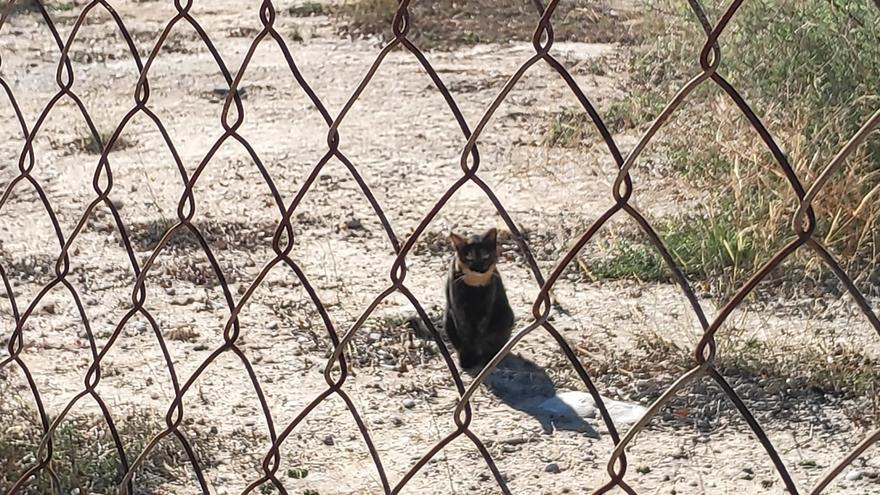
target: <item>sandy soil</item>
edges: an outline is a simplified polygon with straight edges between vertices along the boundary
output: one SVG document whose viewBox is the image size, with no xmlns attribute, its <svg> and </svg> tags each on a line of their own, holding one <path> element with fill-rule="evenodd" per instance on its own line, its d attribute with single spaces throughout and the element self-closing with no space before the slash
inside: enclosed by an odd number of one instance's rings
<svg viewBox="0 0 880 495">
<path fill-rule="evenodd" d="M 569 243 L 612 204 L 613 161 L 603 145 L 551 150 L 540 144 L 549 114 L 577 104 L 557 74 L 540 63 L 530 70 L 503 104 L 479 140 L 482 176 L 528 239 L 544 274 L 555 266 Z M 462 174 L 458 161 L 465 141 L 443 99 L 412 56 L 399 50 L 390 54 L 340 127 L 341 149 L 363 177 L 400 240 L 406 239 L 432 206 Z M 353 368 L 343 387 L 366 424 L 392 486 L 439 440 L 456 430 L 452 415 L 459 394 L 435 343 L 415 337 L 408 322 L 414 311 L 404 296 L 395 293 L 380 303 L 356 334 L 347 354 Z M 543 423 L 530 406 L 548 389 L 585 390 L 558 346 L 541 330 L 513 349 L 523 367 L 500 373 L 518 384 L 508 387 L 482 387 L 473 399 L 473 432 L 484 442 L 514 494 L 587 493 L 604 483 L 612 441 L 599 420 L 589 420 L 591 431 L 571 431 Z M 713 384 L 705 380 L 689 388 L 631 444 L 627 480 L 638 493 L 689 494 L 782 493 L 782 482 L 746 424 Z M 692 348 L 700 329 L 678 288 L 629 282 L 592 282 L 571 269 L 555 288 L 554 324 L 592 372 L 603 396 L 647 404 L 677 377 L 672 373 L 646 374 L 622 357 L 648 329 Z M 336 331 L 342 335 L 389 284 L 394 248 L 356 181 L 341 162 L 331 158 L 294 213 L 295 244 L 291 255 L 319 296 Z M 327 387 L 322 372 L 333 347 L 318 313 L 293 271 L 279 264 L 259 286 L 241 313 L 239 345 L 252 367 L 278 431 Z M 236 302 L 273 255 L 270 242 L 281 213 L 253 158 L 241 144 L 228 140 L 220 146 L 195 184 L 195 223 L 206 238 Z M 327 149 L 327 126 L 294 79 L 276 44 L 262 43 L 243 77 L 245 118 L 239 133 L 249 143 L 287 206 Z M 160 251 L 146 278 L 146 308 L 164 335 L 176 374 L 183 382 L 221 344 L 230 307 L 206 256 L 192 236 L 179 235 Z M 239 493 L 262 473 L 257 466 L 269 447 L 267 424 L 242 360 L 226 351 L 203 372 L 184 399 L 185 415 L 212 435 L 217 446 L 204 472 L 216 494 Z M 759 383 L 732 379 L 804 491 L 866 435 L 867 427 L 853 411 L 866 403 L 766 387 Z M 151 68 L 149 107 L 167 128 L 184 169 L 191 174 L 222 135 L 223 79 L 214 59 L 189 26 L 179 24 Z M 109 159 L 115 183 L 110 194 L 141 264 L 153 253 L 159 238 L 175 221 L 184 181 L 156 125 L 142 113 L 129 121 Z M 379 476 L 346 404 L 334 394 L 308 415 L 283 445 L 281 470 L 307 468 L 304 480 L 280 475 L 289 493 L 352 494 L 383 493 Z M 32 371 L 47 410 L 56 415 L 83 387 L 83 377 L 94 358 L 70 291 L 58 285 L 43 298 L 24 327 L 22 359 Z M 109 208 L 99 205 L 72 242 L 69 281 L 80 299 L 100 351 L 130 307 L 135 276 Z M 83 148 L 87 126 L 69 97 L 58 101 L 36 138 L 33 177 L 44 190 L 66 239 L 96 196 L 92 183 L 99 157 Z M 380 50 L 375 41 L 341 39 L 328 17 L 293 18 L 280 1 L 277 25 L 304 76 L 332 115 L 339 113 Z M 137 71 L 107 12 L 95 8 L 71 48 L 77 93 L 102 133 L 111 132 L 132 107 Z M 0 210 L 0 259 L 21 310 L 53 279 L 59 244 L 46 211 L 31 185 L 20 181 Z M 161 423 L 174 395 L 168 371 L 149 321 L 136 315 L 124 327 L 101 364 L 103 375 L 97 390 L 114 411 L 145 408 Z M 784 301 L 737 312 L 726 327 L 743 329 L 756 338 L 862 345 L 876 357 L 876 336 L 848 299 L 828 296 L 823 315 L 801 310 L 803 301 Z M 433 317 L 439 314 L 448 251 L 443 239 L 450 229 L 469 231 L 505 224 L 480 189 L 467 183 L 440 212 L 408 256 L 407 286 Z M 3 79 L 9 82 L 29 127 L 59 89 L 54 79 L 59 53 L 37 15 L 11 17 L 0 35 Z M 429 57 L 473 127 L 509 76 L 533 51 L 526 42 L 429 53 Z M 420 470 L 400 493 L 501 493 L 473 443 L 460 436 Z M 260 27 L 256 7 L 229 0 L 197 2 L 192 11 L 234 73 Z M 558 42 L 552 48 L 599 107 L 620 89 L 620 74 L 590 71 L 615 53 L 615 46 Z M 652 215 L 688 208 L 690 198 L 647 165 L 635 170 L 635 204 Z M 170 2 L 113 2 L 144 55 L 175 11 Z M 538 285 L 513 243 L 507 241 L 502 269 L 520 328 L 528 324 Z M 7 97 L 0 97 L 0 177 L 5 185 L 16 176 L 23 143 Z M 880 493 L 880 459 L 871 451 L 824 493 Z M 200 493 L 185 465 L 178 480 L 165 484 L 162 493 Z M 0 376 L 29 401 L 29 391 L 15 365 L 7 365 Z M 5 289 L 0 314 L 4 336 L 16 326 Z M 53 12 L 65 38 L 77 11 Z M 97 407 L 86 397 L 70 414 L 92 414 Z M 626 152 L 635 136 L 616 136 Z M 693 411 L 686 419 L 671 413 L 683 406 Z M 702 300 L 710 317 L 716 304 Z M 295 28 L 305 40 L 289 40 Z M 619 214 L 612 223 L 632 222 Z"/>
</svg>

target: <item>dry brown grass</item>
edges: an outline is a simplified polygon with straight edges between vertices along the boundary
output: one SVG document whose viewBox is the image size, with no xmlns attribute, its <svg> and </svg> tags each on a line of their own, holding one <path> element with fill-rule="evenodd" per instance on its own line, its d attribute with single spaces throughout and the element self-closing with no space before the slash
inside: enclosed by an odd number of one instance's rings
<svg viewBox="0 0 880 495">
<path fill-rule="evenodd" d="M 72 414 L 60 424 L 53 437 L 53 460 L 50 465 L 58 484 L 54 483 L 47 469 L 26 484 L 20 495 L 42 495 L 50 493 L 114 493 L 122 475 L 115 442 L 103 417 L 86 414 Z M 12 387 L 5 372 L 0 372 L 0 415 L 3 419 L 3 426 L 0 430 L 0 492 L 6 493 L 21 474 L 34 464 L 43 429 L 36 411 L 29 400 Z M 176 441 L 161 442 L 150 454 L 137 474 L 134 495 L 152 494 L 163 484 L 189 480 L 190 474 L 185 467 L 188 463 L 184 450 Z M 147 441 L 165 426 L 160 412 L 153 413 L 131 407 L 113 408 L 115 425 L 130 463 L 140 453 Z M 211 465 L 210 459 L 201 458 L 200 463 Z M 202 452 L 200 446 L 195 444 L 196 453 Z"/>
<path fill-rule="evenodd" d="M 742 5 L 721 39 L 722 63 L 718 71 L 736 87 L 769 130 L 806 189 L 812 184 L 830 160 L 880 105 L 880 10 L 869 0 L 848 3 L 780 1 L 763 0 Z M 673 244 L 695 245 L 699 239 L 687 240 L 687 231 L 700 239 L 707 256 L 690 257 L 696 264 L 684 270 L 701 280 L 723 279 L 728 294 L 795 237 L 792 220 L 799 201 L 779 164 L 733 100 L 710 80 L 690 95 L 659 133 L 633 170 L 638 175 L 642 163 L 652 162 L 651 168 L 680 179 L 681 188 L 699 197 L 706 210 L 698 213 L 707 228 L 681 228 L 692 222 L 658 218 L 661 237 Z M 880 133 L 875 131 L 829 182 L 813 203 L 818 222 L 815 238 L 828 247 L 858 284 L 872 293 L 880 284 Z M 628 67 L 627 95 L 606 108 L 605 115 L 613 125 L 617 121 L 643 131 L 684 83 L 700 71 L 697 60 L 705 36 L 687 6 L 665 0 L 655 0 L 643 26 L 645 44 L 624 54 Z M 820 259 L 808 249 L 800 249 L 782 274 L 770 279 L 798 283 L 807 281 L 833 285 L 833 275 Z M 639 257 L 624 249 L 622 261 L 654 267 L 644 260 L 657 256 L 642 238 Z M 710 264 L 718 252 L 737 262 L 734 273 L 729 273 L 730 264 Z M 726 3 L 713 1 L 707 3 L 710 16 L 717 17 Z M 562 138 L 584 134 L 553 122 L 549 129 L 563 128 Z M 632 269 L 606 270 L 627 275 Z M 718 226 L 732 231 L 719 236 Z"/>
<path fill-rule="evenodd" d="M 530 40 L 540 16 L 531 2 L 490 1 L 462 2 L 450 0 L 441 0 L 432 2 L 413 2 L 410 8 L 412 26 L 409 38 L 422 48 L 448 49 L 455 46 Z M 604 43 L 609 42 L 633 42 L 636 30 L 631 29 L 634 16 L 629 11 L 612 8 L 610 1 L 594 2 L 579 0 L 568 4 L 561 4 L 553 14 L 555 40 Z M 330 11 L 342 23 L 340 30 L 343 34 L 377 36 L 386 41 L 392 37 L 391 23 L 398 6 L 397 0 L 348 0 Z"/>
</svg>

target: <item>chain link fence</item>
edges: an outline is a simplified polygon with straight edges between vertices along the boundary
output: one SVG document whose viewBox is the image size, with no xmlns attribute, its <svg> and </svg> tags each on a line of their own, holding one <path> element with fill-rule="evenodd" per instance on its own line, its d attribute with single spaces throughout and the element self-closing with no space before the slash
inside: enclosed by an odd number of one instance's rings
<svg viewBox="0 0 880 495">
<path fill-rule="evenodd" d="M 705 32 L 705 43 L 698 57 L 702 70 L 682 87 L 627 155 L 623 154 L 587 94 L 553 53 L 553 18 L 559 2 L 534 0 L 536 26 L 531 42 L 534 53 L 521 63 L 476 123 L 468 123 L 443 80 L 421 50 L 409 38 L 411 0 L 401 0 L 391 27 L 393 37 L 381 50 L 339 113 L 333 116 L 300 72 L 294 56 L 275 27 L 276 5 L 266 0 L 257 7 L 261 26 L 237 70 L 231 70 L 191 12 L 193 1 L 174 0 L 177 13 L 167 24 L 146 58 L 141 56 L 129 31 L 109 0 L 93 0 L 83 6 L 66 40 L 59 34 L 45 5 L 39 0 L 34 3 L 52 33 L 59 54 L 55 81 L 59 89 L 34 122 L 27 122 L 5 75 L 0 75 L 0 85 L 14 108 L 23 141 L 16 176 L 6 187 L 0 200 L 0 213 L 18 187 L 33 188 L 52 221 L 61 251 L 55 263 L 53 279 L 30 301 L 17 301 L 5 267 L 0 271 L 16 326 L 7 341 L 8 356 L 0 364 L 0 368 L 17 368 L 27 379 L 44 431 L 37 458 L 7 493 L 19 494 L 35 475 L 46 472 L 53 480 L 53 436 L 76 403 L 89 398 L 100 406 L 114 441 L 124 477 L 118 493 L 134 492 L 136 469 L 164 437 L 175 436 L 184 449 L 201 490 L 209 494 L 209 485 L 191 444 L 180 428 L 186 414 L 183 403 L 199 376 L 223 353 L 233 353 L 247 365 L 273 445 L 263 456 L 262 474 L 242 492 L 247 495 L 268 484 L 287 494 L 280 478 L 281 449 L 292 433 L 317 406 L 333 395 L 343 400 L 352 415 L 378 472 L 384 493 L 399 493 L 420 470 L 451 442 L 462 436 L 474 444 L 490 469 L 502 494 L 511 492 L 484 443 L 471 429 L 473 414 L 469 400 L 500 361 L 529 333 L 542 330 L 558 344 L 596 403 L 615 449 L 606 463 L 610 480 L 592 493 L 601 494 L 618 489 L 630 494 L 637 493 L 628 482 L 626 449 L 676 393 L 703 376 L 713 379 L 724 391 L 766 451 L 788 493 L 821 493 L 845 468 L 880 439 L 880 430 L 874 430 L 809 489 L 797 486 L 766 433 L 745 404 L 715 366 L 715 334 L 728 317 L 772 270 L 798 250 L 811 250 L 823 260 L 845 287 L 879 335 L 880 321 L 858 288 L 814 233 L 818 222 L 811 205 L 854 150 L 880 125 L 880 110 L 873 114 L 809 186 L 802 183 L 776 141 L 739 91 L 717 70 L 723 55 L 719 42 L 743 1 L 733 0 L 714 25 L 698 0 L 687 1 Z M 774 157 L 800 202 L 791 227 L 797 236 L 747 281 L 710 321 L 688 281 L 646 217 L 630 201 L 635 191 L 629 175 L 642 153 L 660 129 L 699 86 L 716 84 L 734 102 Z M 705 332 L 693 351 L 693 367 L 677 379 L 647 410 L 643 417 L 622 435 L 610 416 L 594 383 L 570 346 L 548 317 L 551 311 L 550 292 L 565 269 L 605 223 L 618 214 L 632 218 L 657 248 Z M 536 64 L 546 64 L 559 75 L 592 120 L 619 168 L 611 190 L 615 202 L 576 241 L 549 274 L 541 272 L 524 237 L 500 200 L 480 177 L 479 139 L 490 120 L 526 72 Z M 224 142 L 236 141 L 249 150 L 249 143 L 239 132 L 246 115 L 239 86 L 260 42 L 275 42 L 282 52 L 292 75 L 327 125 L 327 149 L 283 212 L 272 239 L 274 257 L 236 300 L 205 237 L 193 223 L 197 198 L 194 190 L 206 166 Z M 540 288 L 529 319 L 473 381 L 466 385 L 431 318 L 407 286 L 407 255 L 434 218 L 455 192 L 470 182 L 484 191 L 503 219 Z M 229 88 L 220 117 L 224 131 L 189 177 L 178 203 L 176 223 L 165 231 L 149 258 L 140 264 L 111 196 L 115 185 L 109 157 L 127 123 L 140 114 L 153 121 L 182 170 L 179 155 L 161 119 L 150 108 L 150 72 L 157 55 L 173 30 L 183 24 L 193 27 L 220 69 Z M 460 157 L 461 175 L 423 216 L 415 231 L 405 239 L 398 236 L 359 170 L 340 148 L 340 126 L 373 79 L 387 55 L 401 48 L 417 60 L 445 101 L 466 141 Z M 409 300 L 435 339 L 460 397 L 453 416 L 457 428 L 421 456 L 400 480 L 388 479 L 381 456 L 345 387 L 351 369 L 344 350 L 377 306 L 395 292 Z M 396 253 L 386 287 L 342 335 L 335 330 L 319 296 L 290 253 L 296 240 L 291 220 L 322 169 L 333 158 L 344 164 L 372 207 Z M 239 315 L 271 269 L 284 264 L 294 272 L 323 320 L 334 351 L 324 367 L 325 389 L 288 424 L 275 425 L 261 387 L 240 345 Z M 225 295 L 230 315 L 224 323 L 224 343 L 215 349 L 184 382 L 179 379 L 159 325 L 145 308 L 147 276 L 170 239 L 182 232 L 191 234 L 204 252 Z M 153 437 L 136 459 L 128 458 L 109 407 L 97 389 L 102 377 L 102 363 L 128 321 L 139 316 L 149 321 L 159 342 L 176 394 L 165 413 L 165 429 Z M 23 329 L 46 294 L 58 286 L 71 293 L 83 321 L 93 357 L 80 392 L 54 418 L 49 417 L 23 353 L 26 344 Z M 91 214 L 101 204 L 112 212 L 137 279 L 131 289 L 131 306 L 103 347 L 99 347 L 86 319 L 83 304 L 70 280 L 71 247 Z M 34 176 L 34 140 L 44 127 L 50 111 L 63 98 L 76 104 L 101 150 L 93 180 L 94 196 L 73 230 L 64 234 L 40 182 Z M 90 13 L 100 8 L 111 14 L 141 75 L 132 91 L 134 104 L 108 137 L 101 135 L 77 93 L 69 50 Z M 3 7 L 0 31 L 19 2 L 12 0 Z M 276 191 L 270 175 L 264 174 L 266 182 Z"/>
</svg>

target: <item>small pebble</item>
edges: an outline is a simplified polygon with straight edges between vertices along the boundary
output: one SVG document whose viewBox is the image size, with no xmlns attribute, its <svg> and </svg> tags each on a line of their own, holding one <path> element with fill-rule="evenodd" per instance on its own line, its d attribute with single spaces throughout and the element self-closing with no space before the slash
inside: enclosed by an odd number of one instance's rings
<svg viewBox="0 0 880 495">
<path fill-rule="evenodd" d="M 682 447 L 678 447 L 670 456 L 674 459 L 685 459 L 688 457 L 686 453 Z"/>
<path fill-rule="evenodd" d="M 546 472 L 556 474 L 561 472 L 560 466 L 556 463 L 549 463 L 545 466 L 544 471 Z"/>
<path fill-rule="evenodd" d="M 406 409 L 411 409 L 415 406 L 415 402 L 413 399 L 409 398 L 405 398 L 402 402 L 403 407 L 408 408 Z"/>
<path fill-rule="evenodd" d="M 323 442 L 324 444 L 329 446 L 334 444 L 335 443 L 334 438 L 332 435 L 326 435 L 323 440 Z"/>
</svg>

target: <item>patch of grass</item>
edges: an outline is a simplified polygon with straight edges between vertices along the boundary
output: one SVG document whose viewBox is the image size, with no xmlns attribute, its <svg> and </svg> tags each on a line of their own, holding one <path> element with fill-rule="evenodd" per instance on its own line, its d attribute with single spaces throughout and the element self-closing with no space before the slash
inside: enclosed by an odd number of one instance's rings
<svg viewBox="0 0 880 495">
<path fill-rule="evenodd" d="M 345 2 L 339 7 L 332 10 L 332 15 L 344 23 L 340 31 L 350 34 L 365 34 L 378 35 L 390 29 L 393 18 L 398 7 L 398 2 L 394 0 L 358 0 Z"/>
<path fill-rule="evenodd" d="M 737 88 L 773 135 L 804 185 L 809 186 L 832 157 L 880 105 L 880 11 L 872 0 L 800 2 L 793 0 L 762 0 L 744 3 L 720 38 L 722 61 L 718 71 Z M 653 141 L 644 158 L 655 161 L 662 169 L 680 179 L 683 187 L 707 196 L 705 202 L 731 233 L 747 232 L 754 243 L 744 247 L 752 259 L 768 260 L 792 235 L 791 221 L 798 202 L 779 165 L 732 100 L 710 81 L 691 94 Z M 642 37 L 646 42 L 626 54 L 629 77 L 626 96 L 609 106 L 607 120 L 620 128 L 646 128 L 686 80 L 699 73 L 698 54 L 706 37 L 686 3 L 656 0 L 650 4 L 655 15 L 645 16 Z M 857 282 L 880 285 L 880 182 L 880 139 L 876 133 L 848 159 L 843 169 L 828 183 L 814 203 L 819 223 L 815 237 L 825 244 Z M 822 263 L 803 249 L 792 258 L 798 269 L 791 271 L 788 282 L 798 283 L 794 276 L 820 280 L 832 276 Z M 553 121 L 548 145 L 564 145 L 592 128 L 592 124 L 578 119 L 566 128 Z M 732 242 L 730 236 L 715 232 L 701 261 L 711 262 L 711 255 L 731 256 L 721 241 Z M 716 0 L 705 2 L 710 18 L 715 20 L 728 3 Z M 715 269 L 689 270 L 711 276 Z"/>
<path fill-rule="evenodd" d="M 544 134 L 542 145 L 550 147 L 575 147 L 593 142 L 593 137 L 600 140 L 600 135 L 589 115 L 580 107 L 565 108 L 560 112 L 552 114 L 550 123 Z M 652 104 L 647 97 L 643 101 L 613 100 L 608 103 L 605 108 L 598 110 L 603 122 L 609 131 L 613 134 L 633 129 L 640 125 L 639 116 L 643 115 L 646 111 L 656 115 L 663 109 L 655 104 L 650 108 L 645 108 Z"/>
<path fill-rule="evenodd" d="M 462 45 L 472 45 L 480 43 L 504 43 L 530 40 L 540 16 L 530 2 L 508 2 L 501 4 L 484 0 L 469 2 L 459 2 L 452 0 L 440 0 L 433 2 L 414 2 L 410 8 L 411 31 L 408 37 L 422 48 L 429 49 L 433 48 L 446 49 Z M 610 2 L 592 2 L 585 0 L 578 0 L 570 4 L 560 6 L 553 15 L 555 39 L 560 41 L 613 42 L 631 43 L 635 36 L 627 23 L 633 16 L 630 12 L 619 8 L 612 9 Z M 339 6 L 331 8 L 331 14 L 341 23 L 340 32 L 344 34 L 377 36 L 386 41 L 393 37 L 391 26 L 398 4 L 396 0 L 348 0 Z"/>
<path fill-rule="evenodd" d="M 188 342 L 193 342 L 197 340 L 200 334 L 194 328 L 187 326 L 172 329 L 166 332 L 165 335 L 168 340 Z"/>
<path fill-rule="evenodd" d="M 33 0 L 12 0 L 16 2 L 12 8 L 11 15 L 23 14 L 35 14 L 40 12 L 38 4 Z M 48 12 L 64 12 L 73 10 L 75 6 L 73 2 L 67 1 L 52 2 L 44 1 L 43 4 Z M 5 1 L 1 4 L 0 13 L 7 5 Z"/>
<path fill-rule="evenodd" d="M 115 443 L 103 417 L 91 416 L 71 416 L 62 423 L 55 433 L 53 459 L 50 466 L 61 486 L 56 486 L 44 468 L 36 478 L 29 481 L 19 493 L 23 495 L 43 495 L 49 493 L 115 493 L 115 488 L 122 479 L 123 474 Z M 0 414 L 8 426 L 0 429 L 0 492 L 7 492 L 20 475 L 36 462 L 36 452 L 43 431 L 36 411 L 7 388 L 3 393 L 4 400 L 0 407 Z M 141 495 L 153 494 L 163 484 L 182 480 L 181 471 L 173 467 L 187 465 L 189 461 L 182 448 L 175 442 L 162 442 L 153 450 L 137 473 L 134 493 Z M 116 426 L 130 463 L 140 453 L 148 440 L 164 426 L 159 415 L 149 415 L 144 411 L 134 410 L 124 415 L 116 414 Z M 208 466 L 207 459 L 200 459 L 204 466 Z"/>
<path fill-rule="evenodd" d="M 288 11 L 291 16 L 301 17 L 319 16 L 325 14 L 324 7 L 321 3 L 307 1 L 301 4 L 289 7 Z"/>
<path fill-rule="evenodd" d="M 74 9 L 75 5 L 73 2 L 59 2 L 55 3 L 49 4 L 52 11 L 70 11 Z"/>
<path fill-rule="evenodd" d="M 292 468 L 287 470 L 287 476 L 293 479 L 305 479 L 308 475 L 308 469 L 304 468 Z"/>
<path fill-rule="evenodd" d="M 588 115 L 583 110 L 576 108 L 567 108 L 562 111 L 554 115 L 551 124 L 544 134 L 543 143 L 546 146 L 557 147 L 573 147 L 585 141 L 585 138 L 589 135 L 596 132 L 592 122 Z"/>
<path fill-rule="evenodd" d="M 737 229 L 730 216 L 723 213 L 706 217 L 683 217 L 661 225 L 660 233 L 673 258 L 684 273 L 701 280 L 714 279 L 720 283 L 720 288 L 737 287 L 752 270 L 758 257 L 757 243 L 746 231 Z"/>
<path fill-rule="evenodd" d="M 798 345 L 792 342 L 768 341 L 744 337 L 734 328 L 732 333 L 720 333 L 717 338 L 716 365 L 724 376 L 737 377 L 762 384 L 768 390 L 788 388 L 856 397 L 876 397 L 876 391 L 880 386 L 880 363 L 855 348 L 836 344 L 828 349 L 817 343 L 813 345 Z M 660 363 L 678 373 L 695 366 L 692 349 L 687 349 L 657 333 L 636 334 L 636 348 L 647 358 L 646 362 Z"/>
<path fill-rule="evenodd" d="M 232 249 L 253 250 L 265 245 L 262 240 L 273 236 L 277 225 L 270 221 L 255 223 L 224 221 L 209 219 L 193 222 L 207 241 L 212 244 L 212 249 Z M 159 206 L 157 201 L 153 204 L 160 216 L 141 222 L 133 222 L 129 224 L 128 233 L 133 244 L 143 250 L 153 250 L 168 230 L 178 222 L 176 217 L 166 217 Z M 171 248 L 184 249 L 198 249 L 199 245 L 197 238 L 188 228 L 180 228 L 166 245 Z"/>
<path fill-rule="evenodd" d="M 719 357 L 719 364 L 724 373 L 775 381 L 779 385 L 786 383 L 815 388 L 825 392 L 841 393 L 857 396 L 875 396 L 877 389 L 880 385 L 880 364 L 861 352 L 857 349 L 840 346 L 828 349 L 809 346 L 797 350 L 783 347 L 787 352 L 781 352 L 779 343 L 770 343 L 754 340 L 749 340 L 741 343 Z"/>
<path fill-rule="evenodd" d="M 584 263 L 583 267 L 592 278 L 601 280 L 608 279 L 635 279 L 646 282 L 668 281 L 668 276 L 664 268 L 662 258 L 647 245 L 623 239 L 608 248 L 614 250 L 608 256 Z"/>
<path fill-rule="evenodd" d="M 853 344 L 832 343 L 813 337 L 803 340 L 762 333 L 753 334 L 732 325 L 726 325 L 716 336 L 717 351 L 715 366 L 759 420 L 772 420 L 801 418 L 811 421 L 821 421 L 826 411 L 842 412 L 853 423 L 865 428 L 872 428 L 880 419 L 880 401 L 876 392 L 880 382 L 880 362 L 867 356 Z M 617 387 L 621 368 L 644 383 L 632 388 L 627 400 L 638 401 L 653 401 L 662 394 L 674 378 L 695 367 L 694 348 L 697 342 L 682 335 L 673 338 L 665 328 L 638 324 L 633 330 L 631 345 L 608 343 L 589 337 L 577 348 L 588 364 L 588 372 L 602 385 Z M 704 378 L 694 383 L 689 392 L 678 394 L 666 405 L 662 420 L 709 430 L 722 424 L 717 421 L 726 411 L 735 412 L 735 407 L 725 399 L 726 394 L 712 379 Z"/>
<path fill-rule="evenodd" d="M 613 134 L 645 128 L 663 109 L 667 102 L 661 95 L 653 92 L 647 92 L 630 95 L 624 98 L 615 99 L 605 102 L 600 102 L 598 112 L 609 131 Z M 560 112 L 551 114 L 548 126 L 544 133 L 543 145 L 551 147 L 574 147 L 586 143 L 589 136 L 599 139 L 599 135 L 592 120 L 582 108 L 578 107 L 563 108 Z"/>
<path fill-rule="evenodd" d="M 704 216 L 683 216 L 657 219 L 653 224 L 657 232 L 676 264 L 689 279 L 698 283 L 703 289 L 712 291 L 721 296 L 728 296 L 747 279 L 764 259 L 765 255 L 780 246 L 766 246 L 754 233 L 754 229 L 739 229 L 731 213 L 735 209 L 728 209 Z M 635 279 L 647 282 L 672 282 L 671 272 L 655 247 L 645 237 L 636 238 L 630 235 L 607 240 L 601 254 L 591 259 L 581 260 L 581 266 L 593 279 Z"/>
<path fill-rule="evenodd" d="M 16 15 L 38 13 L 40 10 L 37 4 L 32 0 L 12 0 L 15 2 L 10 12 L 10 15 Z M 4 12 L 8 6 L 8 2 L 3 2 L 0 6 L 0 13 Z"/>
<path fill-rule="evenodd" d="M 73 148 L 79 152 L 96 155 L 100 155 L 102 151 L 102 146 L 106 146 L 113 134 L 113 131 L 108 129 L 98 129 L 98 138 L 90 131 L 86 130 L 83 135 L 75 139 L 71 144 Z M 122 135 L 114 142 L 112 151 L 116 151 L 130 147 L 133 144 Z"/>
<path fill-rule="evenodd" d="M 290 34 L 290 39 L 295 42 L 303 42 L 304 40 L 303 36 L 300 31 L 298 27 L 294 26 L 291 31 Z"/>
</svg>

